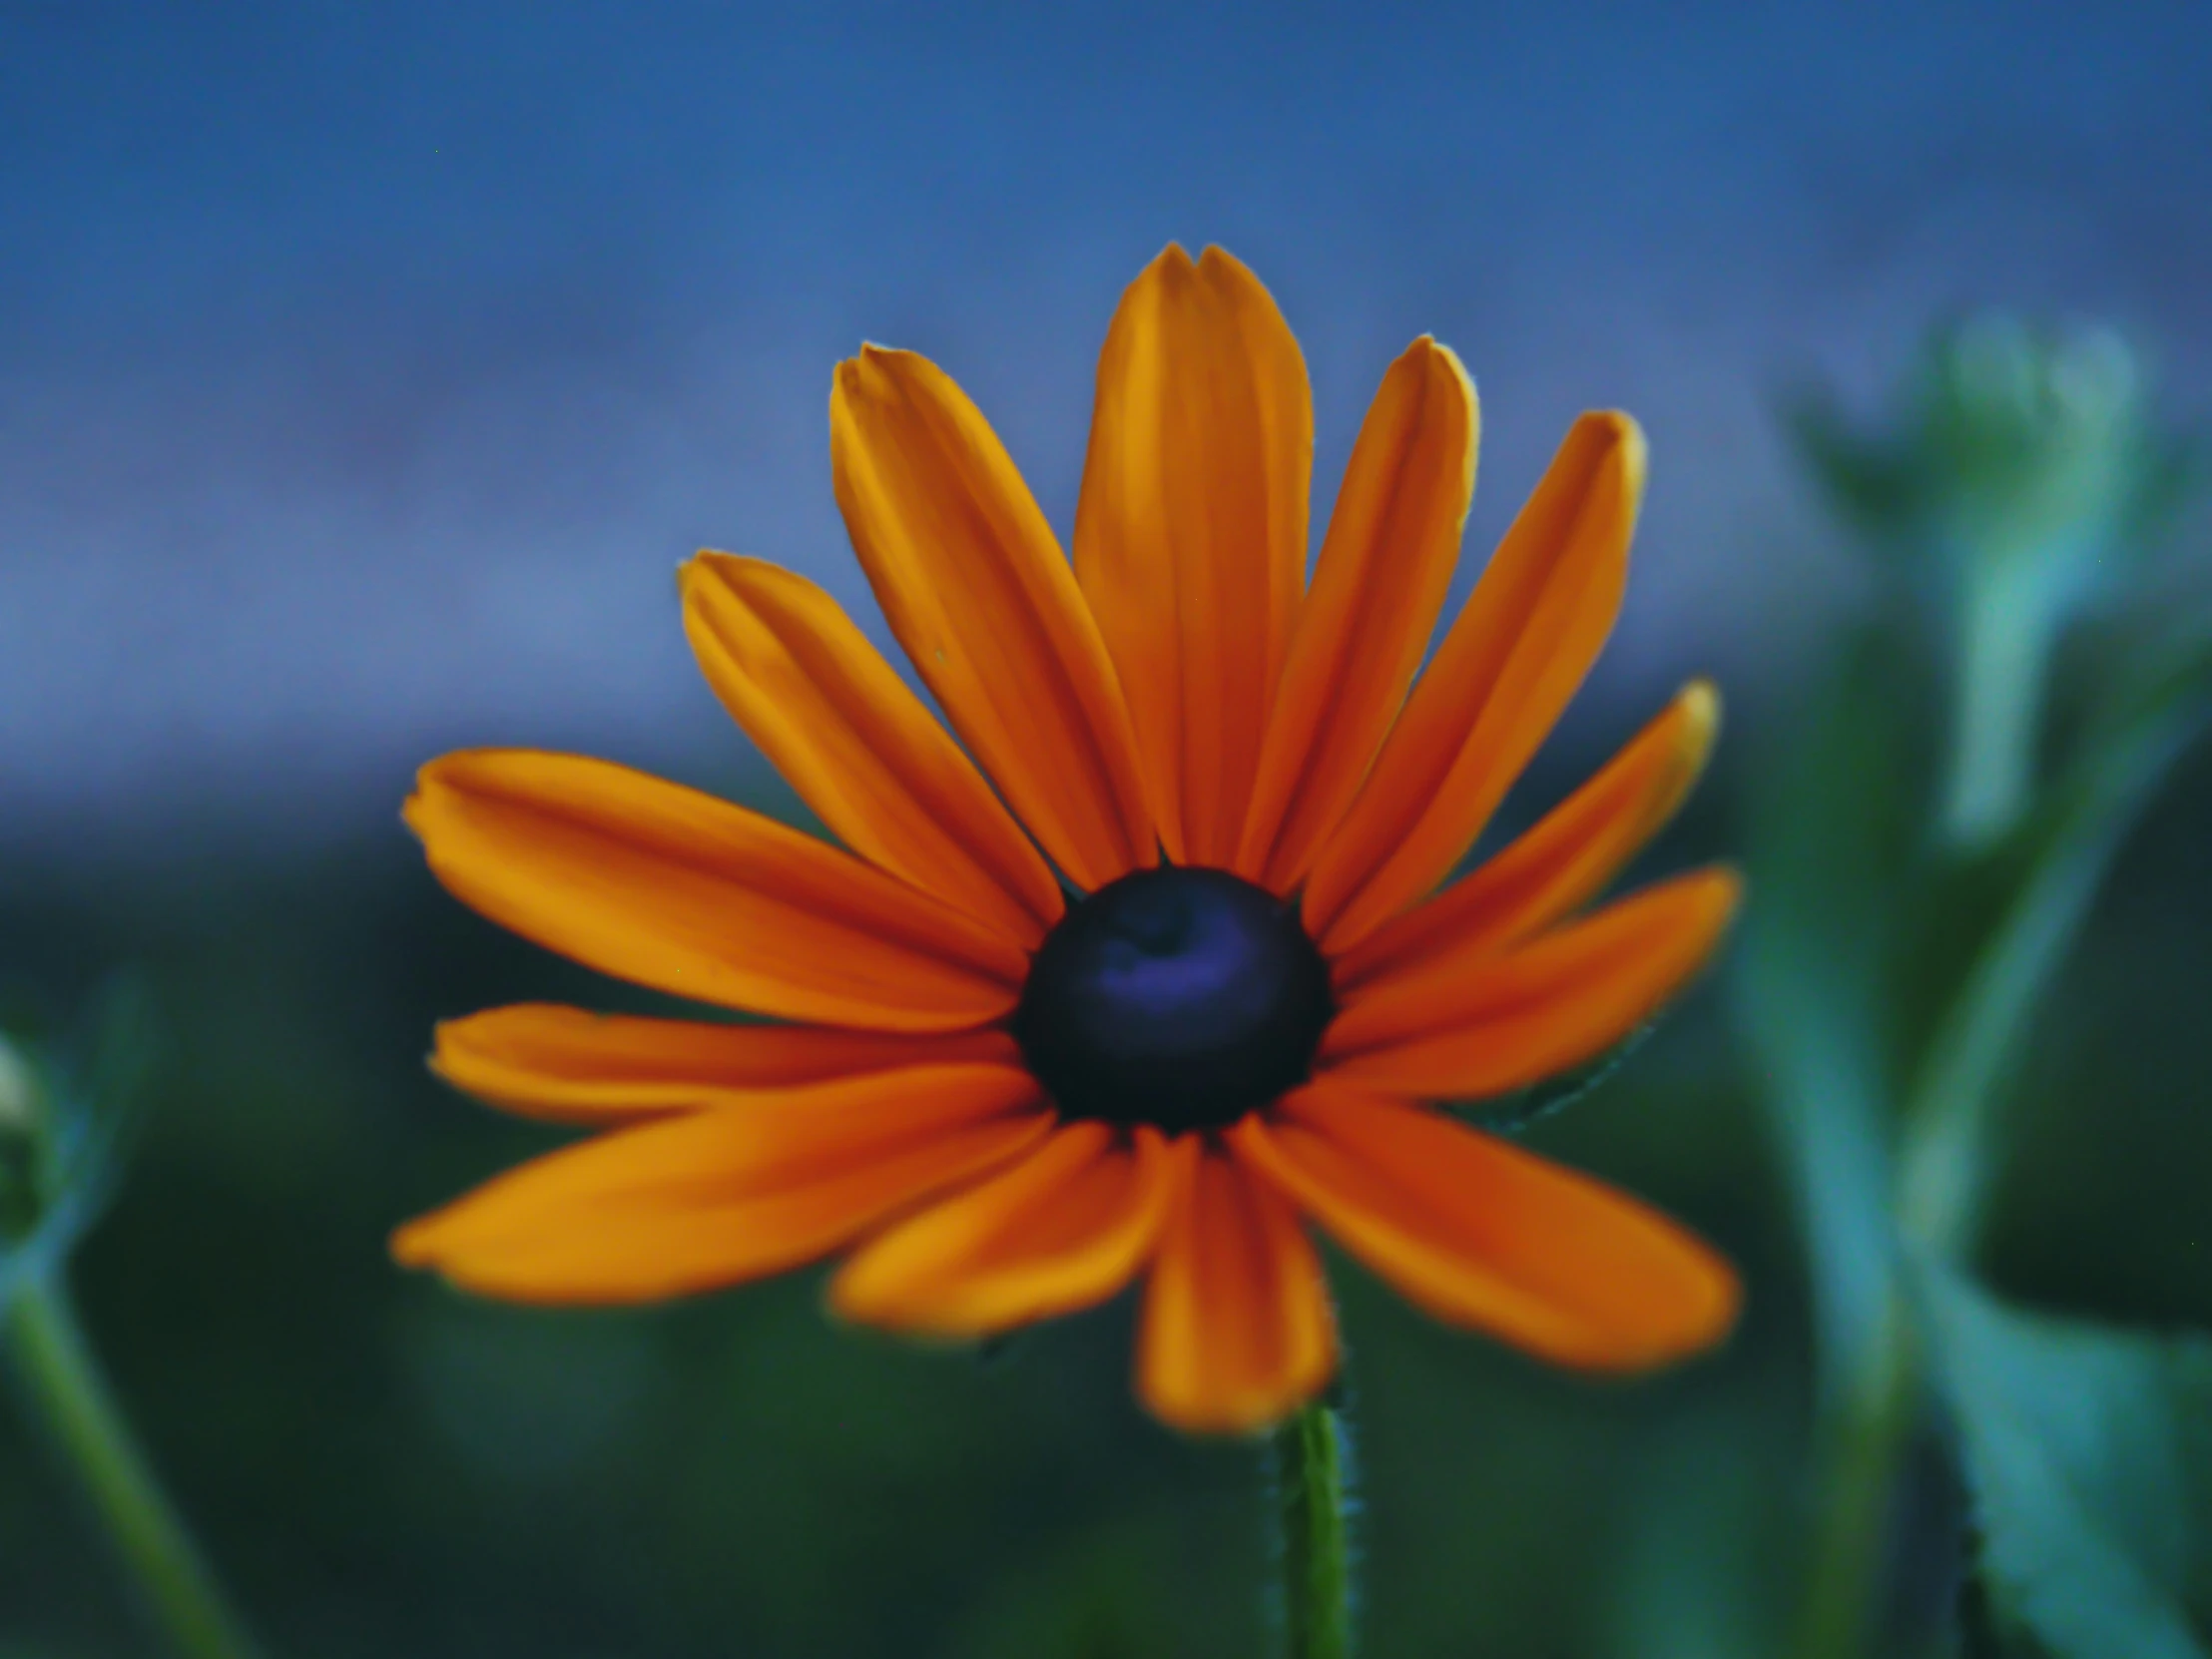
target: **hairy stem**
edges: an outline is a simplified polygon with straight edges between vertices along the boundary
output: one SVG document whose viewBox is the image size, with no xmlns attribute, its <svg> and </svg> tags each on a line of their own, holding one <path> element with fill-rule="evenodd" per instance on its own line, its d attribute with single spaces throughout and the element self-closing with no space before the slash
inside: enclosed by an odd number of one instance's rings
<svg viewBox="0 0 2212 1659">
<path fill-rule="evenodd" d="M 1341 1409 L 1318 1401 L 1305 1407 L 1275 1430 L 1271 1446 L 1280 1537 L 1288 1659 L 1348 1659 L 1354 1651 L 1352 1626 L 1353 1572 L 1348 1516 L 1350 1469 Z"/>
</svg>

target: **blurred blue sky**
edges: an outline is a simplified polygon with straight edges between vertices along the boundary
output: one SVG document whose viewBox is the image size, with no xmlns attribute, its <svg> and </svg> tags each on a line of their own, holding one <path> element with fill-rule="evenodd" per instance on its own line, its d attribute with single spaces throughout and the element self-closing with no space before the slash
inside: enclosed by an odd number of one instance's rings
<svg viewBox="0 0 2212 1659">
<path fill-rule="evenodd" d="M 875 621 L 830 497 L 826 410 L 830 364 L 866 336 L 938 356 L 992 415 L 1063 534 L 1073 513 L 1097 347 L 1120 287 L 1167 239 L 1228 245 L 1270 281 L 1305 343 L 1316 387 L 1325 503 L 1375 380 L 1408 336 L 1431 329 L 1460 349 L 1485 394 L 1484 462 L 1470 548 L 1488 544 L 1578 407 L 1622 403 L 1651 430 L 1655 472 L 1627 623 L 1580 722 L 1615 737 L 1638 699 L 1705 665 L 1756 686 L 1844 581 L 1772 428 L 1777 390 L 1813 372 L 1866 396 L 1890 379 L 1927 323 L 1967 302 L 2111 316 L 2159 352 L 2176 403 L 2202 411 L 2212 332 L 2212 6 L 2038 4 L 805 9 L 613 4 L 0 4 L 0 847 L 114 848 L 212 832 L 271 841 L 389 822 L 413 763 L 458 742 L 575 746 L 681 772 L 731 742 L 681 643 L 671 570 L 696 545 L 730 546 L 799 565 Z"/>
</svg>

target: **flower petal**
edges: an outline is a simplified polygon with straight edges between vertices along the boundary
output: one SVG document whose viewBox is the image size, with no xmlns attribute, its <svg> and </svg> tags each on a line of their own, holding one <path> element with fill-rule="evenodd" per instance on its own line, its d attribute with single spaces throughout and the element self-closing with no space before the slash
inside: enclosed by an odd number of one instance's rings
<svg viewBox="0 0 2212 1659">
<path fill-rule="evenodd" d="M 1114 660 L 1128 704 L 1162 840 L 1177 862 L 1227 866 L 1237 853 L 1267 718 L 1304 586 L 1313 444 L 1312 407 L 1303 355 L 1269 292 L 1245 267 L 1215 247 L 1196 264 L 1172 245 L 1127 288 L 1104 345 L 1074 543 L 1074 567 Z"/>
<path fill-rule="evenodd" d="M 1191 1167 L 1166 1220 L 1142 1311 L 1138 1360 L 1138 1391 L 1154 1414 L 1172 1426 L 1193 1432 L 1253 1432 L 1280 1420 L 1325 1385 L 1336 1364 L 1334 1317 L 1318 1257 L 1285 1199 L 1216 1144 L 1199 1149 L 1198 1137 L 1186 1136 L 1176 1148 Z"/>
<path fill-rule="evenodd" d="M 950 1338 L 982 1336 L 1098 1304 L 1127 1285 L 1151 1252 L 1172 1186 L 1166 1142 L 1148 1126 L 1123 1139 L 1096 1121 L 1063 1126 L 1017 1163 L 897 1224 L 856 1251 L 830 1284 L 830 1305 L 844 1318 L 900 1331 Z"/>
<path fill-rule="evenodd" d="M 1304 915 L 1325 949 L 1338 952 L 1433 888 L 1462 856 L 1578 688 L 1611 630 L 1625 586 L 1627 554 L 1643 484 L 1646 451 L 1640 430 L 1626 415 L 1602 412 L 1580 418 L 1490 562 L 1385 742 L 1362 793 L 1317 858 L 1304 897 Z"/>
<path fill-rule="evenodd" d="M 1236 870 L 1281 892 L 1295 886 L 1351 803 L 1398 713 L 1424 652 L 1449 581 L 1473 487 L 1478 419 L 1474 389 L 1452 352 L 1425 336 L 1412 344 L 1387 370 L 1358 438 L 1316 566 L 1314 588 L 1301 610 L 1264 742 Z"/>
<path fill-rule="evenodd" d="M 423 769 L 404 811 L 440 880 L 457 896 L 497 922 L 594 968 L 675 994 L 783 1017 L 913 1031 L 955 1029 L 995 1019 L 1013 1007 L 1028 966 L 1026 954 L 1001 933 L 810 836 L 719 800 L 602 761 L 521 751 L 475 751 L 446 756 Z"/>
<path fill-rule="evenodd" d="M 774 1100 L 686 1114 L 606 1134 L 531 1162 L 395 1233 L 391 1250 L 402 1265 L 433 1268 L 462 1287 L 508 1299 L 549 1302 L 656 1301 L 782 1271 L 820 1256 L 916 1201 L 1011 1158 L 1049 1132 L 1052 1120 L 1032 1079 L 1016 1066 L 957 1065 L 914 1068 L 795 1090 Z"/>
<path fill-rule="evenodd" d="M 1727 869 L 1707 869 L 1662 882 L 1503 954 L 1445 947 L 1339 992 L 1344 1006 L 1324 1037 L 1319 1065 L 1335 1075 L 1373 1087 L 1431 1098 L 1477 1098 L 1525 1086 L 1594 1058 L 1628 1035 L 1679 990 L 1701 966 L 1725 929 L 1740 896 L 1740 880 Z"/>
<path fill-rule="evenodd" d="M 897 1068 L 972 1061 L 1020 1065 L 1019 1052 L 1005 1031 L 989 1027 L 965 1032 L 912 1034 L 765 1024 L 725 1024 L 600 1014 L 565 1006 L 524 1003 L 440 1023 L 431 1068 L 457 1088 L 521 1115 L 561 1122 L 609 1124 L 631 1118 L 733 1104 L 751 1096 Z"/>
<path fill-rule="evenodd" d="M 1064 911 L 1063 895 L 1048 866 L 942 727 L 829 596 L 806 579 L 761 560 L 702 552 L 681 573 L 687 630 L 708 680 L 735 719 L 833 833 L 869 861 L 1001 929 L 1028 949 Z"/>
<path fill-rule="evenodd" d="M 1719 722 L 1719 699 L 1709 682 L 1696 681 L 1589 781 L 1518 838 L 1432 899 L 1392 916 L 1335 959 L 1332 972 L 1340 990 L 1354 987 L 1375 974 L 1446 949 L 1463 958 L 1472 951 L 1502 949 L 1568 915 L 1606 886 L 1674 813 L 1705 765 Z"/>
<path fill-rule="evenodd" d="M 1269 1121 L 1251 1118 L 1229 1135 L 1233 1146 L 1369 1267 L 1437 1319 L 1478 1329 L 1554 1363 L 1595 1370 L 1627 1371 L 1667 1364 L 1716 1343 L 1734 1323 L 1740 1300 L 1738 1279 L 1726 1261 L 1679 1226 L 1622 1193 L 1439 1115 L 1324 1079 L 1282 1100 Z"/>
<path fill-rule="evenodd" d="M 1001 444 L 978 410 L 942 371 L 919 355 L 869 346 L 837 368 L 831 406 L 833 482 L 851 539 L 889 624 L 956 731 L 1044 849 L 1077 884 L 1092 889 L 1133 868 L 1157 862 L 1157 848 L 1128 716 L 1098 627 L 1046 522 Z"/>
</svg>

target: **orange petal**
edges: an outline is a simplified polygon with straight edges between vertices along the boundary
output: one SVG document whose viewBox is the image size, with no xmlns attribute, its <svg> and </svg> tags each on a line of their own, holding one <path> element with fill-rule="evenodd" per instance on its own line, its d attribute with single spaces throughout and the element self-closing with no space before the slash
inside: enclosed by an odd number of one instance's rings
<svg viewBox="0 0 2212 1659">
<path fill-rule="evenodd" d="M 1286 1201 L 1216 1144 L 1197 1152 L 1198 1137 L 1185 1137 L 1178 1147 L 1191 1168 L 1164 1225 L 1142 1313 L 1138 1360 L 1138 1391 L 1154 1414 L 1169 1425 L 1192 1432 L 1252 1433 L 1279 1421 L 1325 1385 L 1336 1363 L 1334 1316 L 1319 1260 Z"/>
<path fill-rule="evenodd" d="M 1216 247 L 1195 264 L 1172 244 L 1126 290 L 1103 349 L 1075 536 L 1075 569 L 1113 657 L 1131 714 L 1160 834 L 1175 861 L 1226 867 L 1236 856 L 1267 717 L 1305 580 L 1313 441 L 1312 409 L 1304 358 L 1270 293 L 1245 267 Z"/>
<path fill-rule="evenodd" d="M 600 970 L 679 995 L 788 1018 L 905 1030 L 951 1030 L 986 1022 L 1011 1010 L 1028 967 L 1026 953 L 997 931 L 818 840 L 749 811 L 608 763 L 525 751 L 478 751 L 451 754 L 422 769 L 404 812 L 441 882 L 494 921 Z"/>
<path fill-rule="evenodd" d="M 1051 1118 L 1032 1079 L 1015 1066 L 960 1065 L 917 1068 L 799 1089 L 772 1100 L 686 1114 L 606 1134 L 526 1164 L 394 1234 L 391 1250 L 402 1265 L 433 1268 L 460 1286 L 488 1295 L 541 1302 L 625 1302 L 654 1300 L 723 1286 L 787 1269 L 825 1254 L 900 1209 L 1014 1156 L 1050 1131 Z"/>
<path fill-rule="evenodd" d="M 1680 1227 L 1624 1194 L 1437 1115 L 1324 1079 L 1282 1100 L 1266 1123 L 1256 1116 L 1230 1132 L 1231 1144 L 1362 1261 L 1436 1319 L 1478 1329 L 1557 1364 L 1610 1372 L 1641 1369 L 1671 1362 L 1716 1343 L 1734 1323 L 1740 1299 L 1738 1280 L 1728 1263 Z"/>
<path fill-rule="evenodd" d="M 995 1028 L 943 1034 L 909 1034 L 802 1026 L 720 1024 L 600 1014 L 565 1006 L 525 1003 L 440 1023 L 431 1067 L 455 1087 L 524 1116 L 592 1125 L 738 1102 L 750 1096 L 902 1067 L 975 1061 L 1019 1065 L 1019 1053 L 1008 1034 Z"/>
<path fill-rule="evenodd" d="M 833 833 L 872 863 L 1002 929 L 1028 949 L 1065 910 L 1061 891 L 1048 866 L 942 727 L 829 596 L 806 579 L 761 560 L 702 552 L 681 571 L 687 630 L 706 676 L 735 719 Z"/>
<path fill-rule="evenodd" d="M 1158 1132 L 1146 1126 L 1125 1140 L 1097 1122 L 1078 1122 L 1059 1129 L 1017 1163 L 901 1222 L 855 1252 L 830 1284 L 830 1303 L 842 1317 L 895 1330 L 955 1339 L 981 1336 L 1095 1305 L 1114 1295 L 1135 1275 L 1152 1249 L 1171 1187 L 1168 1148 Z"/>
<path fill-rule="evenodd" d="M 1380 971 L 1411 965 L 1432 952 L 1499 950 L 1573 912 L 1607 885 L 1672 815 L 1706 764 L 1719 723 L 1719 698 L 1709 683 L 1697 680 L 1587 783 L 1504 849 L 1434 897 L 1385 921 L 1333 961 L 1335 983 L 1348 990 Z"/>
<path fill-rule="evenodd" d="M 1302 608 L 1262 749 L 1252 807 L 1235 868 L 1281 892 L 1296 885 L 1356 795 L 1399 710 L 1422 657 L 1448 585 L 1473 487 L 1478 421 L 1475 391 L 1453 353 L 1425 336 L 1411 345 L 1386 372 L 1357 441 L 1316 566 L 1314 589 Z"/>
<path fill-rule="evenodd" d="M 1727 869 L 1707 869 L 1662 882 L 1500 955 L 1484 949 L 1434 951 L 1407 967 L 1385 971 L 1340 994 L 1344 1006 L 1324 1037 L 1320 1064 L 1331 1073 L 1369 1086 L 1432 1098 L 1477 1098 L 1523 1087 L 1592 1059 L 1627 1036 L 1676 993 L 1704 962 L 1735 911 L 1740 879 Z"/>
<path fill-rule="evenodd" d="M 1316 860 L 1303 902 L 1306 921 L 1327 950 L 1340 951 L 1436 886 L 1465 852 L 1587 674 L 1613 625 L 1625 583 L 1627 554 L 1643 483 L 1646 453 L 1640 429 L 1626 415 L 1602 412 L 1578 419 L 1534 494 L 1518 515 L 1383 746 L 1365 788 Z"/>
<path fill-rule="evenodd" d="M 1072 880 L 1090 889 L 1158 858 L 1128 715 L 1099 629 L 1048 526 L 1001 444 L 978 410 L 941 370 L 915 354 L 869 347 L 837 368 L 831 406 L 833 483 L 853 544 L 891 627 L 948 718 L 1025 826 Z"/>
</svg>

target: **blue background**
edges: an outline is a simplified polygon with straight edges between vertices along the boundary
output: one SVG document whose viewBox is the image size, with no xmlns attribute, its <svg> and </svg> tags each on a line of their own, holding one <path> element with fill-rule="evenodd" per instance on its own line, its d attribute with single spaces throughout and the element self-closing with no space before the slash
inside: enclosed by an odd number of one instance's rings
<svg viewBox="0 0 2212 1659">
<path fill-rule="evenodd" d="M 1967 302 L 2112 317 L 2186 385 L 2212 366 L 2212 11 L 2201 5 L 1821 5 L 791 8 L 588 5 L 38 6 L 0 3 L 0 846 L 319 836 L 388 813 L 414 761 L 458 741 L 591 747 L 674 768 L 719 740 L 719 717 L 679 646 L 670 568 L 701 544 L 765 554 L 863 600 L 828 488 L 829 368 L 866 337 L 936 355 L 992 415 L 1064 535 L 1079 475 L 1095 354 L 1120 288 L 1167 240 L 1224 243 L 1270 281 L 1306 347 L 1316 390 L 1324 504 L 1382 366 L 1418 331 L 1458 348 L 1485 393 L 1484 475 L 1469 546 L 1494 536 L 1577 408 L 1625 405 L 1650 428 L 1655 477 L 1624 634 L 1598 685 L 1650 701 L 1695 666 L 1740 676 L 1791 658 L 1809 615 L 1848 584 L 1814 532 L 1770 415 L 1780 390 L 1814 374 L 1863 396 L 1892 379 L 1925 325 Z"/>
</svg>

